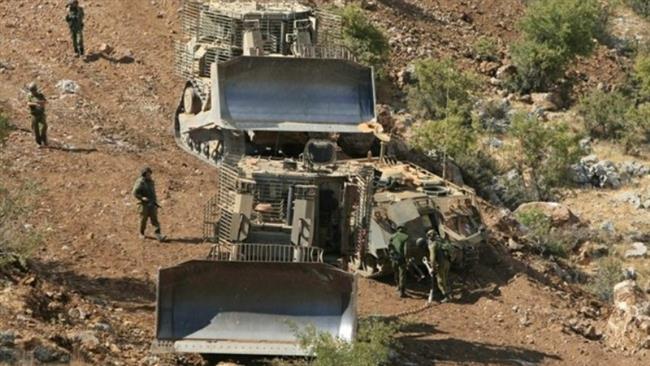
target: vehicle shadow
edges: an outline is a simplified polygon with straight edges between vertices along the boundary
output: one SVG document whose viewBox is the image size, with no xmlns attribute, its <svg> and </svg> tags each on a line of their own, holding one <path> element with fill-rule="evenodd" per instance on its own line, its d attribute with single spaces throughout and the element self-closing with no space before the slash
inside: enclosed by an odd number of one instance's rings
<svg viewBox="0 0 650 366">
<path fill-rule="evenodd" d="M 113 63 L 128 64 L 134 63 L 135 59 L 131 56 L 122 56 L 118 58 L 106 54 L 101 52 L 94 52 L 87 54 L 84 58 L 84 62 L 95 62 L 99 60 L 99 59 L 103 59 Z"/>
<path fill-rule="evenodd" d="M 204 244 L 208 243 L 204 238 L 194 237 L 166 237 L 164 241 L 164 243 L 176 244 Z"/>
<path fill-rule="evenodd" d="M 427 339 L 399 338 L 403 345 L 402 353 L 408 357 L 410 361 L 414 361 L 418 364 L 434 364 L 438 362 L 461 364 L 490 364 L 522 366 L 535 365 L 551 361 L 559 361 L 563 359 L 556 355 L 516 346 L 505 346 L 479 342 L 466 341 L 454 338 L 438 339 Z"/>
<path fill-rule="evenodd" d="M 50 282 L 56 285 L 63 287 L 68 291 L 74 291 L 92 300 L 97 303 L 114 302 L 124 302 L 131 303 L 131 308 L 136 309 L 140 309 L 153 310 L 153 303 L 156 299 L 155 284 L 154 280 L 131 277 L 127 276 L 119 277 L 90 276 L 78 273 L 70 269 L 65 263 L 58 261 L 41 262 L 37 261 L 30 264 L 37 274 Z"/>
</svg>

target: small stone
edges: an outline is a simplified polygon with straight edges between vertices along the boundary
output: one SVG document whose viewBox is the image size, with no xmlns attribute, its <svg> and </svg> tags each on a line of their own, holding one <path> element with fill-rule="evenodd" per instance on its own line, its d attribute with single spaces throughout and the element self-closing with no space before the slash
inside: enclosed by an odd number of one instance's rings
<svg viewBox="0 0 650 366">
<path fill-rule="evenodd" d="M 75 82 L 71 80 L 60 80 L 56 85 L 56 86 L 59 90 L 61 94 L 76 94 L 79 90 L 80 89 L 79 85 Z"/>
<path fill-rule="evenodd" d="M 613 233 L 615 230 L 614 224 L 610 221 L 606 221 L 601 224 L 600 229 L 610 233 Z"/>
</svg>

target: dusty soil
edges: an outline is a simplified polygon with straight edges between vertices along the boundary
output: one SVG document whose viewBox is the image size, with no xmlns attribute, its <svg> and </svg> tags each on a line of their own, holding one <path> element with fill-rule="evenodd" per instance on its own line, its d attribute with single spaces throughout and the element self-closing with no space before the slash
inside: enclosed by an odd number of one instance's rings
<svg viewBox="0 0 650 366">
<path fill-rule="evenodd" d="M 87 20 L 85 36 L 89 60 L 74 59 L 60 1 L 41 0 L 28 2 L 0 2 L 0 62 L 7 67 L 0 73 L 0 104 L 17 127 L 0 153 L 0 179 L 8 188 L 34 182 L 39 189 L 37 204 L 24 221 L 44 235 L 44 245 L 34 256 L 31 272 L 10 274 L 0 297 L 0 330 L 14 330 L 25 347 L 42 340 L 70 350 L 79 364 L 148 364 L 182 362 L 148 357 L 148 348 L 153 332 L 156 269 L 206 255 L 209 245 L 202 242 L 202 206 L 215 193 L 216 171 L 176 148 L 169 128 L 183 81 L 174 76 L 172 47 L 180 0 L 84 2 Z M 561 282 L 551 281 L 552 273 L 513 259 L 499 249 L 501 242 L 485 249 L 483 265 L 474 277 L 467 279 L 468 288 L 457 303 L 435 306 L 403 319 L 409 324 L 400 335 L 399 363 L 423 365 L 438 364 L 493 364 L 640 365 L 649 362 L 648 355 L 628 356 L 566 329 L 565 323 L 577 315 L 578 304 L 587 303 Z M 412 48 L 420 50 L 426 40 L 433 57 L 452 50 L 458 55 L 479 34 L 486 33 L 509 40 L 516 36 L 513 25 L 523 8 L 519 1 L 408 1 L 381 1 L 373 18 L 417 37 Z M 129 192 L 142 165 L 152 166 L 162 207 L 160 217 L 168 243 L 137 239 L 137 210 Z M 392 287 L 382 282 L 360 280 L 360 312 L 364 315 L 390 315 L 423 305 L 424 287 L 416 284 L 410 298 L 399 300 Z M 49 99 L 48 114 L 51 148 L 37 149 L 29 130 L 29 119 L 21 87 L 35 79 Z M 95 329 L 100 345 L 73 346 L 61 335 Z M 124 63 L 100 57 L 96 52 L 102 42 L 113 46 L 117 55 L 132 53 L 135 62 Z M 75 80 L 81 88 L 76 95 L 60 96 L 54 84 L 63 79 Z M 395 49 L 395 65 L 403 64 L 416 55 Z M 603 327 L 604 312 L 589 321 L 597 327 Z M 469 13 L 472 22 L 460 19 Z"/>
</svg>

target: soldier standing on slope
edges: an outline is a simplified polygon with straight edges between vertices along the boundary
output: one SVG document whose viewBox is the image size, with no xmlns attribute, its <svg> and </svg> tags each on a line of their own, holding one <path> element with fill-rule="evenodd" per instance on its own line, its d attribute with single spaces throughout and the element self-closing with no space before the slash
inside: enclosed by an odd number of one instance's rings
<svg viewBox="0 0 650 366">
<path fill-rule="evenodd" d="M 67 14 L 65 19 L 68 24 L 71 33 L 73 46 L 75 53 L 76 57 L 83 56 L 84 54 L 83 34 L 84 18 L 84 13 L 83 8 L 79 5 L 77 0 L 68 0 L 67 9 Z"/>
<path fill-rule="evenodd" d="M 31 82 L 27 87 L 29 92 L 28 99 L 28 105 L 32 119 L 32 128 L 36 142 L 40 146 L 47 146 L 47 128 L 45 108 L 47 101 L 44 95 L 38 91 L 37 83 Z"/>
<path fill-rule="evenodd" d="M 133 194 L 138 201 L 140 206 L 140 237 L 144 240 L 147 221 L 150 220 L 152 225 L 155 227 L 155 235 L 158 241 L 164 241 L 165 237 L 161 233 L 160 222 L 159 224 L 157 213 L 158 206 L 156 195 L 154 182 L 151 176 L 153 171 L 148 167 L 144 167 L 141 171 L 140 177 L 136 181 L 133 190 Z"/>
</svg>

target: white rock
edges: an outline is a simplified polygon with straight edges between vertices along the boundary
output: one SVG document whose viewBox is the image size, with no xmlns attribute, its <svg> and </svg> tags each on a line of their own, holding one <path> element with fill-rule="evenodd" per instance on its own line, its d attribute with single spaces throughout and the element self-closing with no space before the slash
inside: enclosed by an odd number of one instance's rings
<svg viewBox="0 0 650 366">
<path fill-rule="evenodd" d="M 635 258 L 644 257 L 647 255 L 647 251 L 648 251 L 647 247 L 644 243 L 640 242 L 636 242 L 631 245 L 630 249 L 626 250 L 625 255 L 624 253 L 625 258 Z"/>
<path fill-rule="evenodd" d="M 75 82 L 71 80 L 60 80 L 56 85 L 56 86 L 62 94 L 76 94 L 79 90 L 80 89 L 79 85 Z"/>
</svg>

